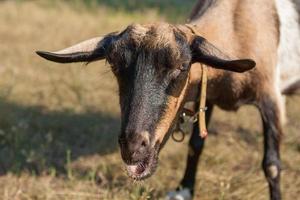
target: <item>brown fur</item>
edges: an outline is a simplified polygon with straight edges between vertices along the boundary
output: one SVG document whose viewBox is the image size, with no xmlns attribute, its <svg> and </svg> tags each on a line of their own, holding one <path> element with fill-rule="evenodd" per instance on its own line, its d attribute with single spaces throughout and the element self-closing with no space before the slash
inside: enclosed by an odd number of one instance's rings
<svg viewBox="0 0 300 200">
<path fill-rule="evenodd" d="M 211 9 L 209 13 L 199 18 L 191 19 L 191 24 L 195 25 L 196 31 L 200 33 L 202 37 L 207 39 L 232 58 L 250 58 L 255 60 L 257 64 L 256 69 L 240 74 L 209 68 L 208 75 L 208 88 L 207 99 L 212 103 L 226 110 L 236 110 L 241 104 L 258 104 L 262 96 L 267 93 L 272 96 L 278 104 L 279 113 L 285 112 L 280 109 L 280 102 L 277 98 L 277 92 L 275 86 L 275 70 L 277 55 L 275 49 L 277 49 L 279 35 L 278 22 L 278 17 L 272 17 L 276 14 L 274 2 L 270 1 L 254 1 L 247 0 L 243 1 L 231 0 L 223 0 Z M 196 63 L 191 66 L 189 83 L 185 101 L 197 101 L 199 92 L 199 84 L 201 80 L 201 69 L 200 64 Z M 167 117 L 162 117 L 161 126 L 165 128 L 158 128 L 157 135 L 161 138 L 162 134 L 166 134 L 167 127 L 175 116 L 177 111 L 177 106 L 169 106 Z M 193 31 L 189 28 L 180 24 L 177 28 L 184 32 L 187 39 L 191 41 L 194 36 Z M 163 33 L 168 33 L 172 32 L 168 28 Z M 161 39 L 165 37 L 162 33 Z M 264 25 L 269 23 L 269 27 Z M 166 41 L 164 39 L 158 41 Z"/>
<path fill-rule="evenodd" d="M 182 101 L 184 100 L 187 88 L 190 83 L 190 79 L 188 76 L 188 78 L 181 93 L 179 97 L 169 96 L 168 99 L 168 103 L 167 101 L 168 107 L 164 115 L 162 117 L 161 115 L 161 120 L 159 122 L 155 131 L 155 140 L 159 142 L 160 143 L 162 143 L 164 138 L 165 138 L 165 134 L 167 134 L 170 127 L 171 127 L 173 119 L 176 117 L 177 113 L 182 105 Z"/>
<path fill-rule="evenodd" d="M 171 25 L 167 23 L 155 23 L 151 24 L 143 25 L 136 24 L 130 25 L 125 31 L 129 32 L 130 38 L 135 44 L 138 47 L 146 49 L 153 50 L 164 48 L 170 48 L 172 53 L 175 58 L 179 58 L 179 53 L 177 45 L 175 41 L 175 38 L 172 30 L 174 29 L 173 25 Z"/>
<path fill-rule="evenodd" d="M 273 91 L 275 96 L 274 80 L 275 78 L 276 52 L 279 35 L 278 29 L 273 27 L 278 27 L 278 21 L 272 17 L 275 12 L 275 6 L 273 1 L 252 1 L 248 0 L 242 1 L 233 0 L 229 1 L 220 1 L 217 7 L 211 9 L 210 13 L 198 19 L 192 19 L 191 23 L 196 25 L 198 31 L 202 36 L 222 50 L 227 54 L 234 58 L 250 58 L 255 60 L 257 64 L 255 70 L 241 74 L 227 72 L 210 68 L 208 79 L 208 100 L 216 104 L 225 109 L 231 110 L 236 108 L 240 103 L 241 99 L 245 103 L 254 103 L 257 99 L 259 101 L 261 93 Z M 192 86 L 197 86 L 201 78 L 201 69 L 197 64 L 193 64 L 191 71 L 191 78 L 192 84 L 189 90 L 198 90 Z M 192 34 L 189 30 L 185 29 L 185 33 Z M 216 17 L 216 15 L 221 15 L 222 12 L 222 17 Z M 190 91 L 191 95 L 197 93 Z M 266 27 L 265 24 L 271 24 Z M 191 100 L 196 97 L 190 97 Z M 270 12 L 269 16 L 266 12 Z M 231 23 L 227 22 L 234 21 Z"/>
</svg>

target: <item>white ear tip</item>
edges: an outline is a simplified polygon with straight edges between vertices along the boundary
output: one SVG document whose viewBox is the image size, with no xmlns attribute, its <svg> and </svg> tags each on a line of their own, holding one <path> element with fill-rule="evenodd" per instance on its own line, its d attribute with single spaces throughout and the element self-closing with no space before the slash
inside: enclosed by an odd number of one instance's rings
<svg viewBox="0 0 300 200">
<path fill-rule="evenodd" d="M 168 193 L 165 199 L 166 200 L 192 200 L 192 196 L 190 190 L 186 188 L 183 189 L 178 191 L 172 191 Z"/>
</svg>

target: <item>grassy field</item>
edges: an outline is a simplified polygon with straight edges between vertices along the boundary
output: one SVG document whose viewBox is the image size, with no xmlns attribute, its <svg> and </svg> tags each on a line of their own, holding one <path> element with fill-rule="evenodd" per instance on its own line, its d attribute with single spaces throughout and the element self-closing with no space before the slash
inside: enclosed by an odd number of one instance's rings
<svg viewBox="0 0 300 200">
<path fill-rule="evenodd" d="M 128 179 L 124 171 L 117 142 L 120 121 L 116 83 L 108 65 L 104 62 L 93 63 L 87 66 L 80 64 L 59 65 L 44 61 L 35 55 L 35 50 L 56 50 L 85 39 L 121 29 L 133 22 L 141 23 L 162 20 L 177 22 L 183 21 L 193 1 L 189 0 L 187 5 L 183 1 L 169 0 L 157 5 L 158 1 L 146 1 L 135 8 L 133 3 L 141 1 L 93 1 L 86 0 L 84 5 L 78 1 L 65 2 L 59 1 L 0 1 L 0 199 L 7 200 L 70 200 L 85 200 L 90 199 L 113 200 L 162 199 L 167 191 L 176 187 L 183 174 L 187 149 L 186 141 L 179 144 L 170 140 L 161 154 L 159 167 L 155 175 L 146 181 L 135 183 Z M 201 161 L 197 178 L 196 199 L 209 200 L 254 200 L 268 200 L 268 188 L 261 169 L 262 151 L 262 143 L 261 122 L 257 111 L 251 107 L 244 107 L 236 113 L 226 113 L 218 109 L 214 112 L 211 127 L 217 133 L 209 135 Z M 289 121 L 284 129 L 285 135 L 281 149 L 283 163 L 282 184 L 283 198 L 289 200 L 299 199 L 300 191 L 300 115 L 299 96 L 287 99 Z M 123 2 L 116 8 L 119 2 Z"/>
</svg>

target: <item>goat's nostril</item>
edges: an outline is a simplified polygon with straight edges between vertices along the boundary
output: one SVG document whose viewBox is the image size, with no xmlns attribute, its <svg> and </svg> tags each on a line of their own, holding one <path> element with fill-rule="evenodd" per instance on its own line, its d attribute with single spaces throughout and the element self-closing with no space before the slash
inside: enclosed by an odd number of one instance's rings
<svg viewBox="0 0 300 200">
<path fill-rule="evenodd" d="M 146 147 L 147 146 L 147 142 L 145 140 L 143 141 L 142 141 L 141 145 L 142 147 Z"/>
</svg>

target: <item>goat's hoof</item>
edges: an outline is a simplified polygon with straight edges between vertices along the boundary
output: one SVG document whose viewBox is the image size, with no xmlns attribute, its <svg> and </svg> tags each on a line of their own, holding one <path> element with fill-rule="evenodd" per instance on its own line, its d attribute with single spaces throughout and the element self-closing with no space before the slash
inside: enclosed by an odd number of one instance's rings
<svg viewBox="0 0 300 200">
<path fill-rule="evenodd" d="M 165 199 L 166 200 L 192 200 L 192 195 L 189 189 L 188 188 L 184 188 L 182 189 L 181 189 L 177 191 L 172 191 L 168 193 Z"/>
</svg>

